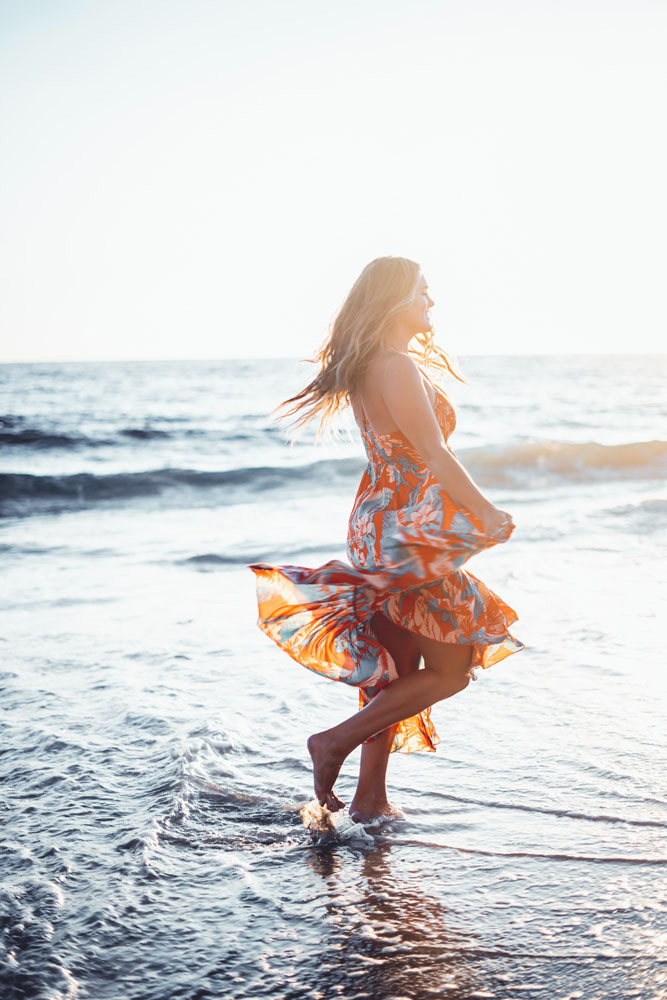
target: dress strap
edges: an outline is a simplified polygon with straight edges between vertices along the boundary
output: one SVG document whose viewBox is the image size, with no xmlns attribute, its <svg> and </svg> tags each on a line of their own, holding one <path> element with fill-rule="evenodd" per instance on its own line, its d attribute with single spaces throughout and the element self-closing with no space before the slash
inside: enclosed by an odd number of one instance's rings
<svg viewBox="0 0 667 1000">
<path fill-rule="evenodd" d="M 424 376 L 434 389 L 436 389 L 437 388 L 427 373 L 420 365 L 417 365 L 417 366 L 419 370 Z"/>
<path fill-rule="evenodd" d="M 369 429 L 370 427 L 363 403 L 360 395 L 359 400 L 359 404 L 361 411 L 362 427 Z"/>
</svg>

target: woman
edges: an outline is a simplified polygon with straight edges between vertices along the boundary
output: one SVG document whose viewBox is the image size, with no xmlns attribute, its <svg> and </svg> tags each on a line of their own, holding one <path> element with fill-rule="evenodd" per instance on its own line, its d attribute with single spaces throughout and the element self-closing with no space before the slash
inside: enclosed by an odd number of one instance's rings
<svg viewBox="0 0 667 1000">
<path fill-rule="evenodd" d="M 478 579 L 460 567 L 473 554 L 508 539 L 514 528 L 510 515 L 497 509 L 481 492 L 446 443 L 456 423 L 452 404 L 415 361 L 460 379 L 445 352 L 434 343 L 428 287 L 417 263 L 403 257 L 383 257 L 370 262 L 354 284 L 316 358 L 321 370 L 303 390 L 280 405 L 285 416 L 297 415 L 297 428 L 319 414 L 321 427 L 344 406 L 351 404 L 369 460 L 350 516 L 347 551 L 352 566 L 334 560 L 319 568 L 254 564 L 258 588 L 259 626 L 298 662 L 324 675 L 359 687 L 361 710 L 337 726 L 309 737 L 307 746 L 313 762 L 315 792 L 320 805 L 335 811 L 345 805 L 332 790 L 344 759 L 362 743 L 359 783 L 348 811 L 353 819 L 363 822 L 390 812 L 385 783 L 389 752 L 433 751 L 439 740 L 430 719 L 430 705 L 462 691 L 475 676 L 474 667 L 485 668 L 524 647 L 507 631 L 517 614 Z"/>
</svg>

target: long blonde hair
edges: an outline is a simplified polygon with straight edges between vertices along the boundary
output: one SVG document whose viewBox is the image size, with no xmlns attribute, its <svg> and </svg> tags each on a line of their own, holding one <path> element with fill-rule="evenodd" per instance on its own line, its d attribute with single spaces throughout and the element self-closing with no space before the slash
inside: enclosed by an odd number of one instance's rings
<svg viewBox="0 0 667 1000">
<path fill-rule="evenodd" d="M 293 424 L 295 430 L 302 427 L 319 414 L 320 420 L 317 436 L 332 421 L 336 414 L 350 404 L 350 397 L 361 384 L 373 359 L 386 348 L 387 339 L 397 316 L 413 302 L 422 269 L 416 262 L 402 257 L 386 256 L 374 259 L 363 269 L 333 321 L 327 337 L 312 361 L 320 367 L 318 374 L 303 390 L 283 402 L 276 408 L 281 419 L 300 414 Z M 452 359 L 434 341 L 433 331 L 416 334 L 408 353 L 439 376 L 445 370 L 462 383 L 466 381 L 455 369 Z"/>
</svg>

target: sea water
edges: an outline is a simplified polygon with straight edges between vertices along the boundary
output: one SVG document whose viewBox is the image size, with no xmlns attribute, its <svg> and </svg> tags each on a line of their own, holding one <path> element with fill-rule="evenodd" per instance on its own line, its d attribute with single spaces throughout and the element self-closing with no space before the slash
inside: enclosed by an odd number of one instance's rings
<svg viewBox="0 0 667 1000">
<path fill-rule="evenodd" d="M 463 692 L 432 709 L 441 741 L 435 754 L 391 754 L 388 783 L 396 818 L 364 828 L 344 813 L 324 815 L 314 800 L 306 738 L 356 710 L 356 690 L 305 671 L 259 632 L 251 561 L 315 565 L 344 556 L 347 519 L 365 460 L 358 433 L 349 418 L 342 439 L 314 442 L 311 430 L 290 446 L 270 410 L 309 379 L 311 368 L 288 359 L 204 362 L 0 365 L 0 705 L 2 709 L 0 756 L 0 993 L 4 999 L 89 997 L 93 1000 L 202 1000 L 209 997 L 361 1000 L 662 998 L 667 995 L 667 652 L 667 355 L 486 357 L 460 358 L 468 386 L 446 380 L 459 422 L 450 444 L 487 496 L 513 516 L 517 528 L 509 542 L 473 559 L 468 568 L 515 608 L 520 619 L 511 629 L 527 648 L 484 672 Z M 344 763 L 336 792 L 351 801 L 360 751 Z"/>
</svg>

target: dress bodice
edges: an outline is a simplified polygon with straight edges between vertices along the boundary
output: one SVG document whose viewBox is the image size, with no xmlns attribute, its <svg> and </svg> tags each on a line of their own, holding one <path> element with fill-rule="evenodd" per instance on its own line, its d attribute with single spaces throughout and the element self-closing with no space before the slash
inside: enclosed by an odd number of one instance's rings
<svg viewBox="0 0 667 1000">
<path fill-rule="evenodd" d="M 400 453 L 406 453 L 416 460 L 418 464 L 423 464 L 423 461 L 408 438 L 400 431 L 382 434 L 374 431 L 369 422 L 362 407 L 362 418 L 361 435 L 369 462 L 374 463 L 378 458 L 385 462 L 396 461 Z M 456 426 L 456 417 L 454 408 L 443 390 L 434 384 L 436 398 L 433 410 L 443 435 L 446 445 Z"/>
</svg>

